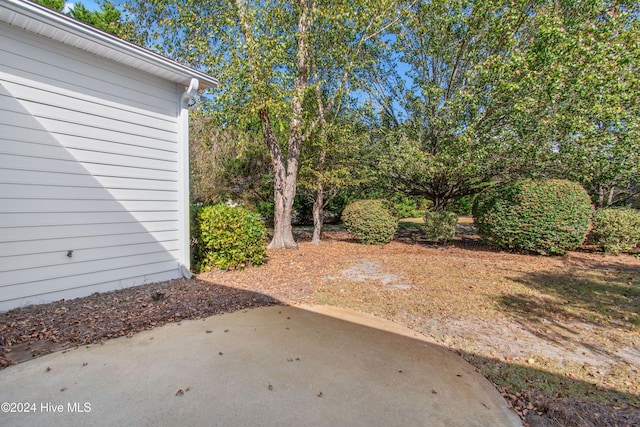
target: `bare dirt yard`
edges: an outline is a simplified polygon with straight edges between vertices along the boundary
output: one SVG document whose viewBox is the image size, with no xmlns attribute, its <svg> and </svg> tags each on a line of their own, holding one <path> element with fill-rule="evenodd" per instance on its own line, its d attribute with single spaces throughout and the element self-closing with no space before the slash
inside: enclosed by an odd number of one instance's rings
<svg viewBox="0 0 640 427">
<path fill-rule="evenodd" d="M 607 256 L 584 248 L 557 258 L 502 252 L 485 247 L 473 233 L 472 223 L 461 221 L 455 241 L 448 245 L 436 245 L 425 241 L 418 229 L 404 223 L 392 243 L 382 246 L 363 246 L 351 240 L 346 232 L 340 229 L 324 232 L 322 244 L 310 245 L 310 232 L 299 232 L 299 250 L 270 250 L 267 265 L 238 271 L 218 271 L 199 275 L 195 280 L 181 280 L 149 285 L 72 300 L 14 310 L 0 315 L 0 368 L 53 351 L 130 334 L 171 322 L 270 304 L 327 304 L 364 311 L 408 326 L 464 357 L 494 384 L 529 426 L 640 426 L 640 258 L 636 255 Z"/>
</svg>

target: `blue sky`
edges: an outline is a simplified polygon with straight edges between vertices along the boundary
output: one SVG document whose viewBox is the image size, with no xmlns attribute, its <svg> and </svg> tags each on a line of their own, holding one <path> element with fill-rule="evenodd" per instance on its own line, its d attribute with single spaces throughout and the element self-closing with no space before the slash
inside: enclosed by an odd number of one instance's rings
<svg viewBox="0 0 640 427">
<path fill-rule="evenodd" d="M 71 8 L 74 4 L 78 2 L 83 4 L 87 9 L 94 11 L 100 9 L 100 0 L 80 0 L 76 1 L 66 1 L 65 6 L 64 12 Z M 117 6 L 124 2 L 122 0 L 112 0 L 112 3 Z"/>
</svg>

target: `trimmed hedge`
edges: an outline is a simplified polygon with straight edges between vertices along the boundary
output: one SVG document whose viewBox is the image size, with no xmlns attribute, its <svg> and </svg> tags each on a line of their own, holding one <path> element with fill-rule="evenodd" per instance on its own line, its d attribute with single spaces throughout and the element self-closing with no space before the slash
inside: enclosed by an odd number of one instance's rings
<svg viewBox="0 0 640 427">
<path fill-rule="evenodd" d="M 603 208 L 595 211 L 593 215 L 593 228 L 589 236 L 589 241 L 603 249 L 606 253 L 617 254 L 622 251 L 628 251 L 634 248 L 640 244 L 640 211 L 636 209 L 626 208 Z"/>
<path fill-rule="evenodd" d="M 552 180 L 542 181 L 525 180 L 494 187 L 478 195 L 474 201 L 473 210 L 474 221 L 480 236 L 486 244 L 505 249 L 521 250 L 544 254 L 562 254 L 567 250 L 574 249 L 583 242 L 590 228 L 590 221 L 593 210 L 588 194 L 579 184 L 564 180 Z"/>
<path fill-rule="evenodd" d="M 362 243 L 367 244 L 385 244 L 390 242 L 396 232 L 398 224 L 398 220 L 393 214 L 387 201 L 378 199 L 372 200 L 362 200 L 353 202 L 346 206 L 342 214 L 342 219 L 345 227 L 352 236 Z"/>
<path fill-rule="evenodd" d="M 458 219 L 458 215 L 454 212 L 442 211 L 437 212 L 427 211 L 423 215 L 424 223 L 424 230 L 426 238 L 431 241 L 444 242 L 451 241 L 455 237 L 456 227 Z"/>
<path fill-rule="evenodd" d="M 224 205 L 201 206 L 192 211 L 195 215 L 193 222 L 192 236 L 194 268 L 198 271 L 208 271 L 214 268 L 223 269 L 237 268 L 241 269 L 249 265 L 257 266 L 263 264 L 266 258 L 266 240 L 267 232 L 264 224 L 259 215 L 241 207 L 231 207 Z"/>
</svg>

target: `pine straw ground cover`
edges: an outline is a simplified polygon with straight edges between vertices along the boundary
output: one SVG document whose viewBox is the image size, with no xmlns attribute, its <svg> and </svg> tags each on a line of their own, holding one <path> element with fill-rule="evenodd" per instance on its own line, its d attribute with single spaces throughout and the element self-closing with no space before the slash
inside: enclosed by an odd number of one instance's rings
<svg viewBox="0 0 640 427">
<path fill-rule="evenodd" d="M 494 251 L 483 246 L 472 233 L 472 226 L 462 224 L 454 244 L 441 247 L 424 241 L 417 229 L 403 227 L 388 246 L 366 246 L 355 243 L 341 230 L 326 232 L 320 245 L 311 245 L 309 232 L 299 234 L 299 250 L 270 250 L 267 265 L 244 270 L 206 273 L 191 281 L 181 280 L 132 288 L 73 300 L 15 310 L 0 315 L 0 367 L 51 351 L 127 335 L 171 322 L 264 305 L 306 303 L 335 305 L 363 311 L 406 325 L 461 355 L 492 382 L 530 426 L 615 426 L 640 425 L 640 258 L 629 254 L 613 257 L 583 250 L 560 257 L 544 257 Z"/>
</svg>

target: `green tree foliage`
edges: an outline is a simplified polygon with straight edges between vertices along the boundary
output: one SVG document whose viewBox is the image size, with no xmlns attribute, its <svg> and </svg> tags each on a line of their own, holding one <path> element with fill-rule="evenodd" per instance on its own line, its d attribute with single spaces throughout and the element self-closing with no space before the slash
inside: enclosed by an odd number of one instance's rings
<svg viewBox="0 0 640 427">
<path fill-rule="evenodd" d="M 389 203 L 385 200 L 376 199 L 374 200 L 362 200 L 351 203 L 344 208 L 342 215 L 342 219 L 345 227 L 352 236 L 362 243 L 379 245 L 389 243 L 397 230 L 398 220 L 393 214 Z"/>
<path fill-rule="evenodd" d="M 190 194 L 192 203 L 212 204 L 231 200 L 251 208 L 257 208 L 263 203 L 271 202 L 273 184 L 268 153 L 263 145 L 250 134 L 233 128 L 221 128 L 203 109 L 197 108 L 190 111 Z"/>
<path fill-rule="evenodd" d="M 398 26 L 384 72 L 372 74 L 370 89 L 381 106 L 377 139 L 383 144 L 381 169 L 395 188 L 408 194 L 422 195 L 433 201 L 436 211 L 465 196 L 476 193 L 488 185 L 521 177 L 563 177 L 579 182 L 588 190 L 595 204 L 602 206 L 626 202 L 640 191 L 636 183 L 640 181 L 639 89 L 640 81 L 639 7 L 636 1 L 495 0 L 483 1 L 423 0 L 414 3 L 411 17 Z"/>
<path fill-rule="evenodd" d="M 640 87 L 640 5 L 637 1 L 613 0 L 569 1 L 558 0 L 544 3 L 535 16 L 536 34 L 528 54 L 526 66 L 535 73 L 535 77 L 542 88 L 547 102 L 547 110 L 539 134 L 540 140 L 552 147 L 557 156 L 556 168 L 560 176 L 579 182 L 586 188 L 597 206 L 608 206 L 627 202 L 640 191 L 640 187 L 633 185 L 640 182 L 640 105 L 638 98 Z"/>
<path fill-rule="evenodd" d="M 370 180 L 367 165 L 363 161 L 366 137 L 366 131 L 354 112 L 350 112 L 324 122 L 318 131 L 311 135 L 305 142 L 302 148 L 301 163 L 298 181 L 298 193 L 306 196 L 311 201 L 314 230 L 311 243 L 319 243 L 323 222 L 325 208 L 339 195 L 357 188 Z"/>
<path fill-rule="evenodd" d="M 237 157 L 239 149 L 235 137 L 221 129 L 204 113 L 197 109 L 190 111 L 189 127 L 190 147 L 190 195 L 192 203 L 207 204 L 220 203 L 231 197 L 233 183 L 228 169 Z"/>
<path fill-rule="evenodd" d="M 367 55 L 367 46 L 379 41 L 383 29 L 391 17 L 395 17 L 395 4 L 390 0 L 323 1 L 309 0 L 264 2 L 244 0 L 229 2 L 193 0 L 137 0 L 129 10 L 142 28 L 149 28 L 147 35 L 150 46 L 171 57 L 208 71 L 222 81 L 213 96 L 211 110 L 222 125 L 242 127 L 257 120 L 272 161 L 274 188 L 274 233 L 270 247 L 296 247 L 291 230 L 291 217 L 302 146 L 325 118 L 332 114 L 348 85 L 355 66 Z M 308 97 L 316 93 L 316 87 L 321 87 L 325 101 L 322 115 L 317 111 L 316 103 L 308 102 Z M 322 78 L 328 75 L 339 75 L 338 83 L 329 89 Z"/>
<path fill-rule="evenodd" d="M 434 0 L 414 2 L 410 16 L 399 25 L 395 40 L 391 47 L 390 65 L 382 76 L 372 80 L 371 90 L 382 107 L 382 134 L 378 137 L 383 143 L 381 169 L 395 188 L 407 194 L 423 196 L 434 202 L 434 210 L 438 211 L 464 196 L 477 193 L 490 183 L 509 179 L 536 163 L 542 149 L 530 138 L 532 122 L 529 117 L 540 107 L 534 96 L 526 96 L 531 89 L 531 76 L 521 68 L 523 46 L 527 43 L 526 33 L 533 9 L 527 1 L 460 1 Z"/>
<path fill-rule="evenodd" d="M 132 22 L 124 20 L 121 11 L 115 7 L 113 3 L 109 0 L 105 0 L 100 3 L 100 9 L 96 11 L 89 10 L 81 3 L 75 3 L 73 7 L 69 10 L 68 15 L 72 17 L 123 39 L 134 42 L 140 41 L 137 35 Z"/>
<path fill-rule="evenodd" d="M 65 0 L 35 0 L 36 2 L 41 4 L 46 7 L 60 12 L 63 10 L 65 4 Z"/>
<path fill-rule="evenodd" d="M 242 269 L 249 265 L 258 266 L 264 263 L 266 256 L 266 228 L 257 214 L 240 207 L 231 207 L 224 205 L 214 205 L 199 208 L 195 210 L 194 226 L 192 231 L 193 239 L 195 246 L 192 251 L 197 271 L 207 271 L 213 268 L 226 269 L 235 268 Z"/>
<path fill-rule="evenodd" d="M 132 22 L 125 20 L 120 10 L 109 0 L 103 0 L 100 4 L 100 9 L 96 11 L 90 10 L 85 7 L 83 3 L 77 2 L 72 6 L 66 14 L 78 20 L 121 38 L 131 42 L 141 44 L 141 41 Z M 34 0 L 47 7 L 62 13 L 65 6 L 65 0 Z"/>
<path fill-rule="evenodd" d="M 478 195 L 473 206 L 473 217 L 480 236 L 486 243 L 500 248 L 521 250 L 545 254 L 561 254 L 578 246 L 583 242 L 590 228 L 592 209 L 589 196 L 579 184 L 564 180 L 550 180 L 542 181 L 525 180 L 507 184 L 496 186 Z"/>
</svg>

